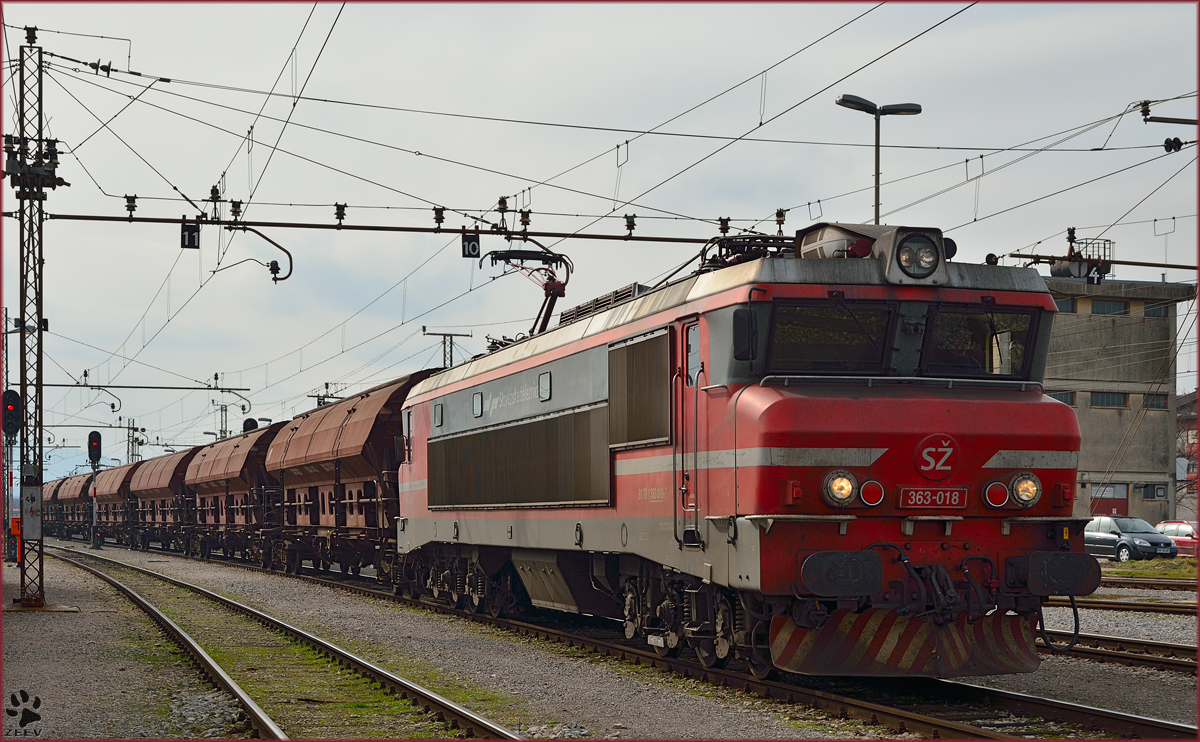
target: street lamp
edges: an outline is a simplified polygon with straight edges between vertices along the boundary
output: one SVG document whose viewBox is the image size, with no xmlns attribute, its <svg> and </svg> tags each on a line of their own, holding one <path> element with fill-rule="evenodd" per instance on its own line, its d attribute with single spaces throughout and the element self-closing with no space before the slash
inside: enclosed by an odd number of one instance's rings
<svg viewBox="0 0 1200 742">
<path fill-rule="evenodd" d="M 875 119 L 875 201 L 874 224 L 879 225 L 880 195 L 880 117 L 887 115 L 914 115 L 922 113 L 922 107 L 918 104 L 912 103 L 892 104 L 879 107 L 873 103 L 861 97 L 850 95 L 841 95 L 835 101 L 837 105 L 871 114 Z"/>
</svg>

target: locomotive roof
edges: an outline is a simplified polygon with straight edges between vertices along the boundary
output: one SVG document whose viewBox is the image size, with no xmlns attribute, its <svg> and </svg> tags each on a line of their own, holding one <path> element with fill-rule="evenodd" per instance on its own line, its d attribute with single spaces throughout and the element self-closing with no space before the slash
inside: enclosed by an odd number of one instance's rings
<svg viewBox="0 0 1200 742">
<path fill-rule="evenodd" d="M 689 276 L 597 313 L 523 340 L 502 349 L 434 375 L 416 385 L 408 396 L 415 396 L 542 353 L 671 308 L 742 286 L 776 283 L 847 285 L 886 285 L 884 261 L 865 259 L 801 259 L 790 256 L 778 256 L 759 259 L 702 274 Z M 940 288 L 964 288 L 997 291 L 1048 293 L 1043 279 L 1035 269 L 947 262 L 950 281 Z M 867 225 L 849 225 L 855 229 L 867 230 Z"/>
</svg>

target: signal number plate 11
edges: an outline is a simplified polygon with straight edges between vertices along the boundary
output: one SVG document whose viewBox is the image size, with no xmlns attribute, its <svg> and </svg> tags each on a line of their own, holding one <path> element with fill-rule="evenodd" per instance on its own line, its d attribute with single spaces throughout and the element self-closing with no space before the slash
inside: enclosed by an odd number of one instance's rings
<svg viewBox="0 0 1200 742">
<path fill-rule="evenodd" d="M 962 488 L 901 488 L 900 506 L 910 508 L 966 508 L 967 488 Z"/>
</svg>

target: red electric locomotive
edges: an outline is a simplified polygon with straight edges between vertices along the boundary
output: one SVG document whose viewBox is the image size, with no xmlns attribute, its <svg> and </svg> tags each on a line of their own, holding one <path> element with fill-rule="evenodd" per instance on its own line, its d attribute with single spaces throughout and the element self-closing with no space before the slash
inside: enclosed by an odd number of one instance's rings
<svg viewBox="0 0 1200 742">
<path fill-rule="evenodd" d="M 1071 516 L 1080 434 L 1071 408 L 1043 395 L 1041 385 L 1055 306 L 1036 270 L 950 262 L 956 247 L 936 229 L 824 223 L 785 238 L 744 237 L 715 239 L 697 274 L 651 289 L 635 285 L 565 313 L 556 327 L 416 383 L 403 403 L 403 434 L 397 441 L 397 564 L 391 576 L 400 588 L 495 612 L 527 599 L 537 606 L 611 617 L 665 655 L 689 645 L 707 667 L 743 656 L 760 677 L 777 667 L 809 674 L 954 676 L 1032 671 L 1039 664 L 1033 636 L 1046 595 L 1087 595 L 1099 585 L 1099 565 L 1081 550 L 1084 519 Z"/>
</svg>

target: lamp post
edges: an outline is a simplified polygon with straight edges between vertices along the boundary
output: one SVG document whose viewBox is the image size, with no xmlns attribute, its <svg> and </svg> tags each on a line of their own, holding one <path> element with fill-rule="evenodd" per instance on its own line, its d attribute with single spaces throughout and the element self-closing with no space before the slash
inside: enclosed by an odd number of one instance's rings
<svg viewBox="0 0 1200 742">
<path fill-rule="evenodd" d="M 874 224 L 879 225 L 880 195 L 880 120 L 883 115 L 914 115 L 922 113 L 922 107 L 918 104 L 912 103 L 894 104 L 879 106 L 861 97 L 850 95 L 841 95 L 835 101 L 837 105 L 871 114 L 875 119 L 875 201 Z"/>
</svg>

